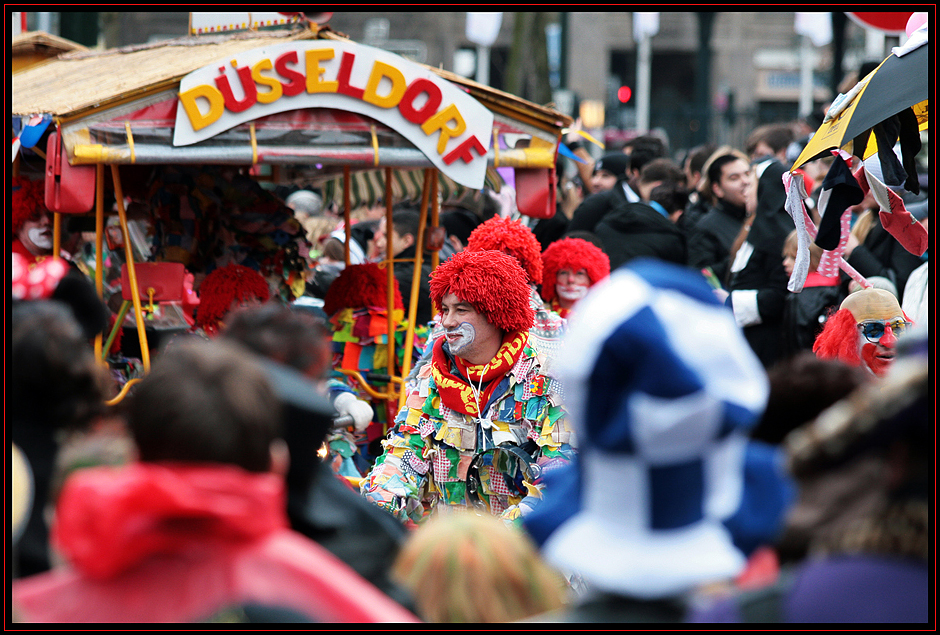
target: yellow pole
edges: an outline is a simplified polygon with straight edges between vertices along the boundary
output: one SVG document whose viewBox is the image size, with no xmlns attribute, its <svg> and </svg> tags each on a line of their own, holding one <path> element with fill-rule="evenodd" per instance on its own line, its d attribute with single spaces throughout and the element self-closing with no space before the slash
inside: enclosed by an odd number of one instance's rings
<svg viewBox="0 0 940 635">
<path fill-rule="evenodd" d="M 439 192 L 439 179 L 437 169 L 432 169 L 431 188 L 431 227 L 435 228 L 439 226 L 439 213 L 440 209 Z M 439 250 L 432 252 L 432 272 L 439 264 Z"/>
<path fill-rule="evenodd" d="M 115 195 L 120 223 L 124 240 L 126 259 L 129 281 L 132 291 L 132 297 L 141 351 L 141 355 L 144 371 L 149 373 L 150 367 L 150 359 L 144 322 L 134 262 L 132 245 L 129 233 L 119 173 L 119 167 L 116 163 L 111 165 Z"/>
<path fill-rule="evenodd" d="M 390 377 L 395 377 L 395 324 L 393 312 L 394 308 L 394 287 L 395 283 L 394 272 L 394 258 L 390 236 L 393 230 L 392 214 L 393 210 L 392 172 L 391 168 L 385 168 L 386 233 L 386 256 L 387 278 L 387 355 L 388 359 L 387 372 Z M 389 394 L 393 395 L 392 384 L 391 382 L 388 387 Z"/>
<path fill-rule="evenodd" d="M 57 258 L 61 258 L 61 214 L 57 212 L 53 214 L 53 257 Z"/>
<path fill-rule="evenodd" d="M 95 246 L 96 250 L 95 283 L 97 293 L 99 298 L 103 299 L 103 257 L 102 250 L 103 246 L 104 216 L 104 165 L 99 163 L 96 167 L 96 233 Z M 99 364 L 106 365 L 103 359 L 102 350 L 102 333 L 96 335 L 94 348 L 95 358 Z M 115 325 L 120 328 L 119 324 Z"/>
<path fill-rule="evenodd" d="M 430 184 L 434 169 L 424 169 L 424 177 L 418 234 L 416 241 L 416 252 L 414 260 L 414 272 L 410 294 L 408 317 L 405 341 L 403 365 L 401 374 L 403 378 L 407 377 L 411 369 L 411 359 L 413 352 L 413 342 L 418 299 L 420 290 L 420 282 L 423 275 L 422 267 L 423 261 L 423 255 L 431 185 Z M 406 391 L 402 390 L 399 396 L 399 409 L 404 405 Z"/>
</svg>

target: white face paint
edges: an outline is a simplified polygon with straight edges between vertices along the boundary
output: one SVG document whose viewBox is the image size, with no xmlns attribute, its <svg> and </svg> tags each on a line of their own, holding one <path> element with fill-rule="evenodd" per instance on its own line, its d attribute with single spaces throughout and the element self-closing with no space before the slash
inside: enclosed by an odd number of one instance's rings
<svg viewBox="0 0 940 635">
<path fill-rule="evenodd" d="M 458 355 L 469 346 L 473 344 L 476 336 L 476 332 L 473 326 L 467 322 L 462 322 L 456 327 L 445 332 L 445 336 L 452 354 Z"/>
<path fill-rule="evenodd" d="M 571 284 L 566 285 L 556 284 L 556 292 L 560 299 L 567 302 L 576 302 L 583 298 L 587 293 L 589 288 L 587 285 Z"/>
<path fill-rule="evenodd" d="M 32 228 L 27 231 L 27 238 L 37 247 L 44 249 L 52 249 L 52 238 L 51 233 L 48 227 L 35 227 L 37 228 Z"/>
</svg>

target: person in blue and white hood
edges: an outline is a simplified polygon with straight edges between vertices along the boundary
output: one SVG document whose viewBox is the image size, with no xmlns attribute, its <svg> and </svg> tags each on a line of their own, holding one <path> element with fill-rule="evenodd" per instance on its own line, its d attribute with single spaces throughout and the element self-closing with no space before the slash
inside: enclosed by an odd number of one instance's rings
<svg viewBox="0 0 940 635">
<path fill-rule="evenodd" d="M 638 258 L 592 288 L 573 317 L 557 364 L 573 430 L 579 441 L 578 470 L 568 470 L 568 483 L 552 491 L 524 521 L 549 563 L 583 580 L 586 590 L 568 610 L 541 615 L 533 621 L 598 622 L 679 622 L 685 617 L 687 597 L 703 585 L 733 579 L 746 565 L 722 521 L 738 510 L 742 498 L 746 434 L 763 412 L 769 392 L 767 376 L 727 307 L 723 307 L 698 272 L 660 261 Z"/>
</svg>

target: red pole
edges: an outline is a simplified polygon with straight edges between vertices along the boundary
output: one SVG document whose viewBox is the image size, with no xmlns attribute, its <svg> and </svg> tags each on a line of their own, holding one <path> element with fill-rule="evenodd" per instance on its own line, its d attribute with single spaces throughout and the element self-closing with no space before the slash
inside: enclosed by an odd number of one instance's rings
<svg viewBox="0 0 940 635">
<path fill-rule="evenodd" d="M 28 16 L 27 12 L 21 12 L 21 31 L 24 33 L 28 31 Z"/>
</svg>

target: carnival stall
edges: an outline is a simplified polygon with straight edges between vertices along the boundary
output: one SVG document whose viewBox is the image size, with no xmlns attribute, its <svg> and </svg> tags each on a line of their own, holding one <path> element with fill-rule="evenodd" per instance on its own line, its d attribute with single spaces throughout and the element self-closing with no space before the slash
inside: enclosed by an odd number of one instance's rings
<svg viewBox="0 0 940 635">
<path fill-rule="evenodd" d="M 396 355 L 396 337 L 384 337 L 390 366 L 380 389 L 355 370 L 344 369 L 375 397 L 398 403 L 402 381 L 410 369 L 421 263 L 428 257 L 436 267 L 440 240 L 436 230 L 440 204 L 487 185 L 495 190 L 511 180 L 521 214 L 546 218 L 555 212 L 555 165 L 561 132 L 573 122 L 564 114 L 450 73 L 362 44 L 296 14 L 278 26 L 233 32 L 200 34 L 155 43 L 98 51 L 75 51 L 13 74 L 12 117 L 23 128 L 38 117 L 49 125 L 35 147 L 43 162 L 46 204 L 55 217 L 54 253 L 59 253 L 61 219 L 68 214 L 95 218 L 95 283 L 102 295 L 107 219 L 116 215 L 120 231 L 109 246 L 123 252 L 125 282 L 123 311 L 133 310 L 144 371 L 150 369 L 145 313 L 162 298 L 180 299 L 187 292 L 161 263 L 182 264 L 198 275 L 226 263 L 246 264 L 277 280 L 282 299 L 289 301 L 303 294 L 305 234 L 283 203 L 258 184 L 313 184 L 342 209 L 346 233 L 345 262 L 350 263 L 350 209 L 382 199 L 390 226 L 393 204 L 406 200 L 420 205 L 421 214 L 412 288 L 400 290 L 407 307 L 405 354 Z M 155 249 L 137 254 L 127 205 L 136 195 L 148 213 L 160 220 Z M 393 319 L 395 258 L 381 263 L 387 276 L 388 334 L 397 331 Z M 22 168 L 20 154 L 14 149 L 14 172 Z M 102 361 L 104 343 L 98 338 L 95 355 Z M 205 225 L 210 209 L 217 220 Z"/>
</svg>

